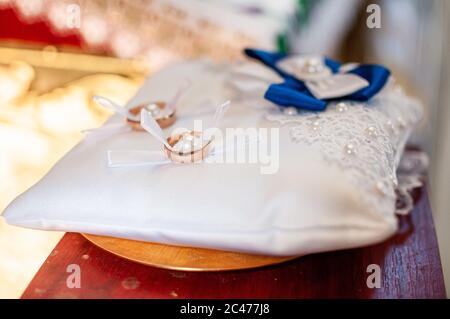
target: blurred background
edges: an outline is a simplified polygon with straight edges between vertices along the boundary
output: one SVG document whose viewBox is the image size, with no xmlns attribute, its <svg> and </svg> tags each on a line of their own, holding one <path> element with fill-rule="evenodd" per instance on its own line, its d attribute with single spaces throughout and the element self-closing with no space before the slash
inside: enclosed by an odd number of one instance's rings
<svg viewBox="0 0 450 319">
<path fill-rule="evenodd" d="M 450 62 L 448 51 L 450 44 L 450 2 L 442 0 L 216 0 L 0 0 L 0 212 L 18 195 L 40 179 L 52 165 L 82 138 L 81 130 L 101 125 L 111 115 L 91 102 L 91 97 L 96 94 L 110 97 L 124 104 L 134 93 L 146 77 L 166 65 L 182 59 L 202 57 L 220 62 L 242 59 L 242 49 L 247 46 L 301 53 L 321 53 L 342 61 L 374 62 L 387 65 L 410 94 L 420 97 L 425 106 L 424 119 L 411 140 L 430 155 L 430 194 L 448 291 L 450 287 L 450 208 L 450 170 L 446 164 L 450 162 Z M 0 218 L 0 298 L 18 298 L 60 238 L 62 233 L 27 230 L 8 226 Z M 381 9 L 381 28 L 371 28 L 367 26 L 369 4 L 378 4 Z"/>
</svg>

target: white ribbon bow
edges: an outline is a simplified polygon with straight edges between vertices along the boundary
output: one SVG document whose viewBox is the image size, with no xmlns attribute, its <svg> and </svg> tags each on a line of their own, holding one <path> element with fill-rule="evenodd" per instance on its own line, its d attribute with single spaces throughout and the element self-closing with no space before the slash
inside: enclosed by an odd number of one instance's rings
<svg viewBox="0 0 450 319">
<path fill-rule="evenodd" d="M 107 154 L 108 158 L 108 167 L 124 167 L 150 165 L 163 165 L 173 163 L 165 154 L 162 150 L 157 151 L 147 150 L 108 150 Z M 173 150 L 173 146 L 169 145 L 164 133 L 155 120 L 147 110 L 141 110 L 141 126 L 169 150 Z M 228 109 L 231 101 L 226 101 L 226 102 L 218 106 L 212 120 L 212 124 L 208 129 L 217 129 L 218 125 Z M 217 155 L 227 150 L 226 147 L 219 147 L 216 145 L 212 151 L 207 155 L 210 156 Z"/>
</svg>

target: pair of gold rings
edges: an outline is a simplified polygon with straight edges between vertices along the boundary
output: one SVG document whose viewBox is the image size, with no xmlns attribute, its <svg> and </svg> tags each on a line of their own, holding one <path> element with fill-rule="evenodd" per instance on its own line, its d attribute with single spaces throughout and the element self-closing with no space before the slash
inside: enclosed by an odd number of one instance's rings
<svg viewBox="0 0 450 319">
<path fill-rule="evenodd" d="M 173 135 L 167 138 L 167 141 L 171 149 L 164 145 L 164 152 L 171 161 L 177 163 L 193 163 L 201 161 L 209 154 L 212 146 L 212 139 L 204 141 L 202 132 L 192 131 L 188 131 L 180 134 Z M 145 130 L 141 126 L 139 117 L 142 109 L 148 110 L 162 129 L 169 127 L 175 123 L 176 119 L 176 114 L 175 110 L 167 111 L 167 103 L 159 101 L 156 102 L 144 103 L 129 109 L 131 116 L 126 118 L 127 124 L 132 127 L 133 130 L 141 131 Z"/>
</svg>

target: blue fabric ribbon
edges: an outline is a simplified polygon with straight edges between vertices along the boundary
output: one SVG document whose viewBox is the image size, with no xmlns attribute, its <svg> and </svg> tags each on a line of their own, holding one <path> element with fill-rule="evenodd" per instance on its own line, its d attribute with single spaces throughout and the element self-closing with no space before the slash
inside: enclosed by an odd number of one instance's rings
<svg viewBox="0 0 450 319">
<path fill-rule="evenodd" d="M 256 49 L 245 49 L 246 55 L 259 61 L 279 74 L 284 79 L 284 83 L 271 84 L 264 95 L 266 99 L 282 107 L 293 107 L 313 111 L 324 111 L 329 101 L 345 99 L 359 101 L 367 101 L 379 92 L 385 85 L 390 75 L 390 71 L 382 65 L 366 64 L 361 65 L 345 73 L 350 73 L 355 74 L 365 79 L 369 82 L 369 86 L 362 89 L 349 95 L 337 98 L 324 100 L 315 98 L 308 90 L 303 81 L 288 73 L 278 67 L 277 63 L 288 56 L 283 53 L 270 52 Z M 326 57 L 324 61 L 326 65 L 334 73 L 338 73 L 341 64 Z"/>
</svg>

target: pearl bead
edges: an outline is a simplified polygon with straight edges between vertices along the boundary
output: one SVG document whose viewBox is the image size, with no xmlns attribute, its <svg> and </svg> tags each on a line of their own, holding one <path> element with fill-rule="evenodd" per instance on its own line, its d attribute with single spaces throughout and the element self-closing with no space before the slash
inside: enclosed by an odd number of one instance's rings
<svg viewBox="0 0 450 319">
<path fill-rule="evenodd" d="M 394 91 L 398 93 L 403 93 L 403 89 L 400 85 L 396 84 L 394 86 Z"/>
<path fill-rule="evenodd" d="M 322 72 L 324 70 L 324 66 L 323 65 L 319 60 L 315 59 L 307 59 L 302 69 L 307 73 L 313 74 Z"/>
<path fill-rule="evenodd" d="M 298 114 L 298 110 L 294 107 L 288 107 L 283 109 L 283 114 L 290 116 L 293 116 Z"/>
<path fill-rule="evenodd" d="M 160 119 L 165 117 L 170 116 L 170 115 L 173 111 L 166 108 L 161 109 L 157 104 L 153 103 L 146 106 L 145 109 L 150 113 L 152 117 L 156 119 Z"/>
<path fill-rule="evenodd" d="M 348 110 L 348 106 L 347 104 L 343 102 L 339 102 L 336 106 L 336 110 L 339 112 L 344 112 Z"/>
<path fill-rule="evenodd" d="M 350 144 L 347 144 L 344 148 L 346 154 L 351 155 L 355 154 L 356 153 L 355 146 L 353 144 L 349 143 Z"/>
<path fill-rule="evenodd" d="M 368 136 L 372 138 L 377 137 L 378 135 L 378 133 L 375 127 L 371 126 L 367 128 L 366 131 L 367 136 Z"/>
<path fill-rule="evenodd" d="M 201 149 L 203 145 L 202 139 L 200 137 L 196 137 L 191 135 L 184 135 L 173 147 L 174 150 L 178 152 L 185 153 L 189 153 L 189 152 Z"/>
<path fill-rule="evenodd" d="M 405 128 L 406 126 L 406 124 L 403 118 L 402 117 L 398 117 L 397 120 L 398 123 L 400 128 Z"/>
<path fill-rule="evenodd" d="M 391 132 L 396 133 L 396 129 L 395 126 L 391 120 L 388 120 L 386 123 L 387 128 L 391 131 Z"/>
<path fill-rule="evenodd" d="M 311 124 L 311 126 L 312 130 L 316 131 L 320 129 L 320 125 L 319 121 L 313 121 Z"/>
<path fill-rule="evenodd" d="M 146 107 L 146 108 L 154 118 L 158 116 L 159 115 L 161 110 L 158 106 L 159 105 L 153 104 L 151 104 Z"/>
<path fill-rule="evenodd" d="M 385 195 L 387 194 L 387 186 L 385 182 L 380 181 L 376 183 L 375 188 L 380 194 Z"/>
</svg>

